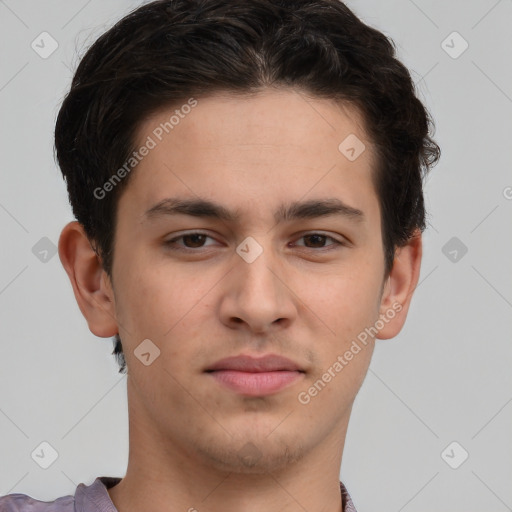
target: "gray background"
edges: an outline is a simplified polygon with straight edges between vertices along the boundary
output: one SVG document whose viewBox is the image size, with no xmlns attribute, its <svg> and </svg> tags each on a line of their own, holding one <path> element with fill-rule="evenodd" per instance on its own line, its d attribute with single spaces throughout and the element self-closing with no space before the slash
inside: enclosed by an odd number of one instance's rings
<svg viewBox="0 0 512 512">
<path fill-rule="evenodd" d="M 511 141 L 512 135 L 511 0 L 438 1 L 416 0 L 353 0 L 346 3 L 366 22 L 392 37 L 436 123 L 435 137 L 443 151 L 441 162 L 432 171 L 425 190 L 430 214 L 421 276 L 405 329 L 394 340 L 378 341 L 368 376 L 355 402 L 346 443 L 341 475 L 359 511 L 512 511 L 512 328 L 512 240 L 510 225 L 512 211 Z M 119 375 L 112 354 L 112 340 L 92 336 L 75 302 L 70 283 L 53 248 L 62 228 L 72 217 L 63 180 L 52 156 L 54 120 L 80 55 L 108 27 L 141 2 L 121 0 L 57 1 L 0 0 L 1 68 L 0 74 L 1 144 L 0 226 L 2 237 L 0 276 L 0 495 L 19 491 L 47 501 L 72 492 L 79 482 L 91 483 L 96 476 L 124 476 L 128 452 L 126 377 Z M 30 455 L 46 440 L 58 453 L 58 458 L 47 470 L 39 466 Z M 60 45 L 52 55 L 43 59 L 30 45 L 46 30 Z M 470 457 L 456 469 L 448 466 L 460 464 L 465 449 Z"/>
</svg>

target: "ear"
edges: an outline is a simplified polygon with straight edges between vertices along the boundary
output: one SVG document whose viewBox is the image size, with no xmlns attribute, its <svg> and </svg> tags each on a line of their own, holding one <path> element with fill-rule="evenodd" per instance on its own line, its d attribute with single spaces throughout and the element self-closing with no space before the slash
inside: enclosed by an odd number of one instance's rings
<svg viewBox="0 0 512 512">
<path fill-rule="evenodd" d="M 413 236 L 406 245 L 397 249 L 391 271 L 384 286 L 380 307 L 380 318 L 385 326 L 377 333 L 376 338 L 383 339 L 393 338 L 401 331 L 406 319 L 411 299 L 419 278 L 422 254 L 422 238 L 421 231 L 416 230 Z"/>
<path fill-rule="evenodd" d="M 58 251 L 61 262 L 70 280 L 79 307 L 88 324 L 90 331 L 98 337 L 111 337 L 118 333 L 118 328 L 115 313 L 114 295 L 110 280 L 102 267 L 101 262 L 91 245 L 81 224 L 76 221 L 67 224 L 63 229 L 59 238 Z"/>
</svg>

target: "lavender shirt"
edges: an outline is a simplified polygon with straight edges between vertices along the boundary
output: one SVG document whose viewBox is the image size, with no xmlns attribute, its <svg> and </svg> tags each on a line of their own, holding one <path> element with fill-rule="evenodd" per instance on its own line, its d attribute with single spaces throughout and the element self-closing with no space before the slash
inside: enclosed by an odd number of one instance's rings
<svg viewBox="0 0 512 512">
<path fill-rule="evenodd" d="M 24 494 L 16 493 L 0 497 L 0 512 L 118 512 L 110 498 L 107 489 L 115 485 L 120 482 L 121 478 L 115 477 L 98 477 L 91 485 L 87 486 L 82 483 L 77 486 L 74 496 L 69 495 L 58 498 L 51 502 L 47 502 L 36 500 Z M 340 487 L 342 496 L 343 508 L 343 512 L 357 512 L 345 487 L 340 480 Z"/>
</svg>

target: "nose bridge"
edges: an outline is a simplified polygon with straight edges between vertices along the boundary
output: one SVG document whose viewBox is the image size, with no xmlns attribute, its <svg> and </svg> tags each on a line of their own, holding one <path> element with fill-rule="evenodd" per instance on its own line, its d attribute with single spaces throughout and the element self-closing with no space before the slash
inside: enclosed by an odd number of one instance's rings
<svg viewBox="0 0 512 512">
<path fill-rule="evenodd" d="M 237 317 L 256 329 L 264 329 L 277 320 L 291 317 L 293 313 L 293 305 L 292 294 L 284 283 L 285 279 L 282 275 L 282 267 L 279 263 L 279 255 L 274 254 L 270 241 L 271 237 L 267 236 L 262 244 L 254 239 L 244 240 L 237 248 L 237 258 L 234 270 L 231 274 L 229 289 L 223 313 L 231 319 Z M 262 241 L 263 237 L 258 238 Z"/>
<path fill-rule="evenodd" d="M 264 245 L 258 242 L 253 237 L 249 237 L 245 241 L 241 243 L 237 249 L 241 261 L 237 262 L 235 271 L 236 279 L 241 281 L 240 291 L 255 295 L 261 294 L 265 295 L 267 300 L 275 299 L 280 292 L 278 285 L 279 281 L 275 275 L 276 257 L 273 252 L 269 236 Z"/>
</svg>

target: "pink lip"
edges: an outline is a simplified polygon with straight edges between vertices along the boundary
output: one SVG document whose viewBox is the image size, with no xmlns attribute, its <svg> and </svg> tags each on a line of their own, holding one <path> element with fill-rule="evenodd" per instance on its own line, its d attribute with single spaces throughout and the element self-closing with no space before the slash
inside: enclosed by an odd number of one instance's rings
<svg viewBox="0 0 512 512">
<path fill-rule="evenodd" d="M 248 396 L 260 396 L 275 393 L 294 383 L 303 376 L 304 372 L 296 363 L 284 357 L 276 355 L 269 355 L 258 358 L 241 355 L 220 360 L 206 370 L 215 380 L 229 389 Z"/>
<path fill-rule="evenodd" d="M 223 370 L 235 370 L 245 372 L 270 372 L 283 370 L 294 371 L 301 371 L 301 368 L 291 360 L 279 355 L 271 354 L 256 358 L 248 355 L 243 355 L 228 357 L 220 360 L 208 367 L 206 371 Z"/>
</svg>

